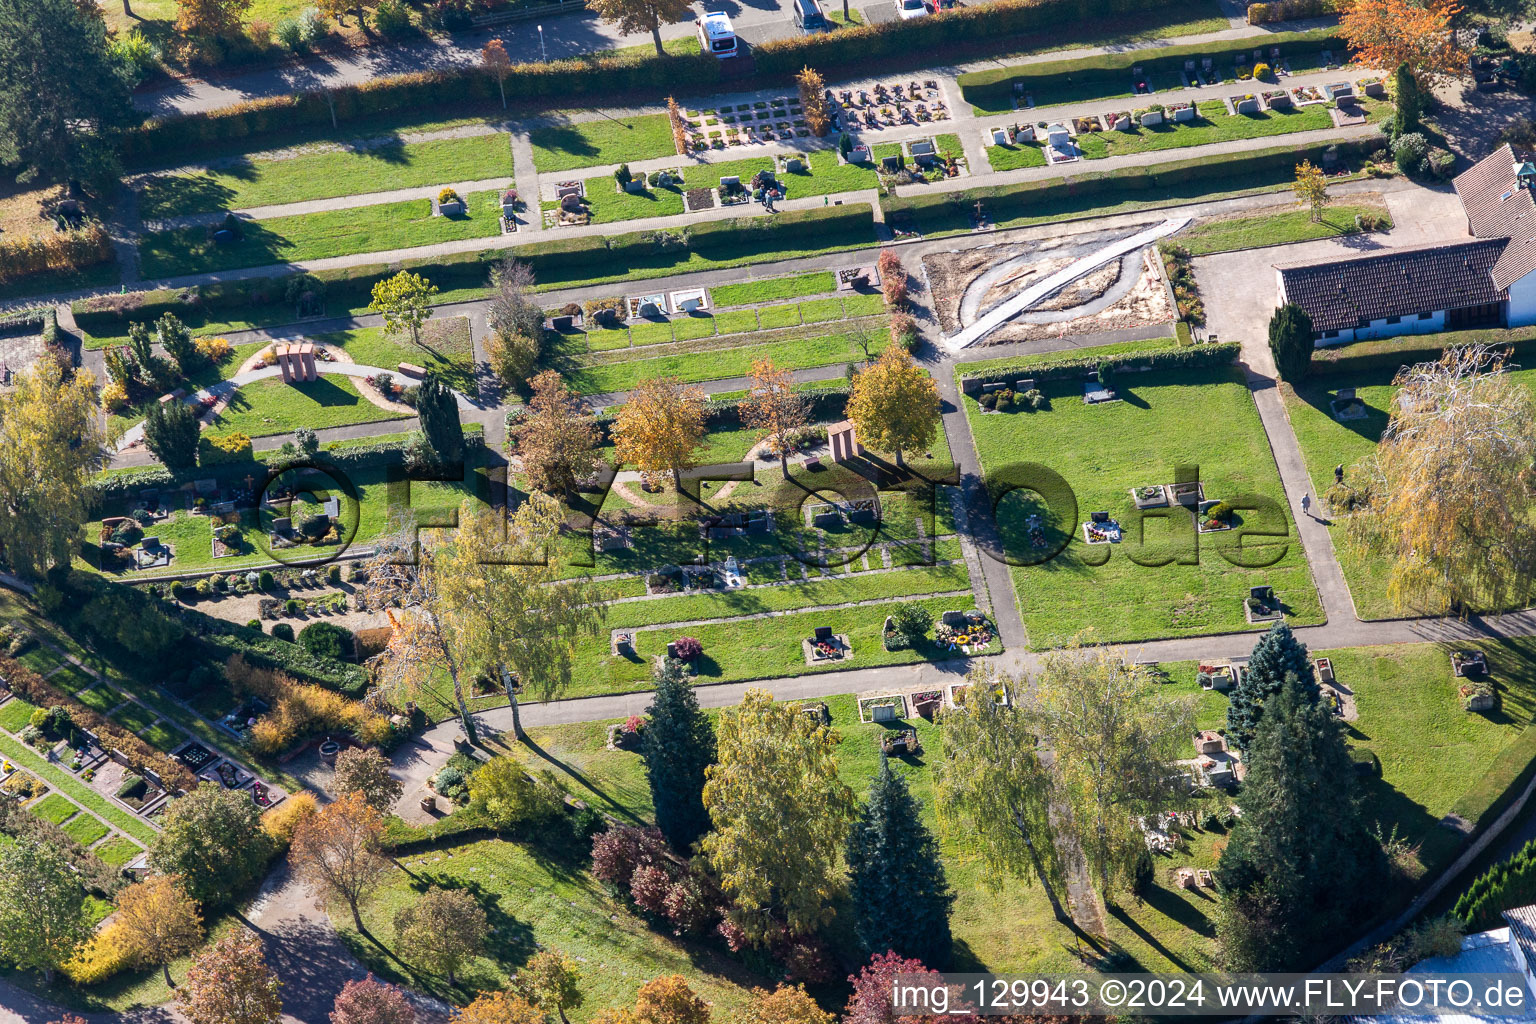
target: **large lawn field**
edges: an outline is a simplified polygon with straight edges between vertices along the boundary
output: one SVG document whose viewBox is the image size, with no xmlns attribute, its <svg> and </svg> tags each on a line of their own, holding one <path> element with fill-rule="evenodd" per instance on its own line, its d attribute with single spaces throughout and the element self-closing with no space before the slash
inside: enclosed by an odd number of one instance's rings
<svg viewBox="0 0 1536 1024">
<path fill-rule="evenodd" d="M 383 328 L 363 328 L 315 336 L 313 340 L 342 348 L 357 363 L 394 371 L 401 362 L 418 365 L 438 374 L 455 389 L 473 395 L 475 388 L 473 348 L 469 318 L 453 316 L 429 320 L 421 327 L 421 345 L 412 344 L 407 334 L 388 335 Z"/>
<path fill-rule="evenodd" d="M 166 218 L 200 212 L 243 209 L 318 199 L 511 176 L 513 172 L 508 136 L 498 133 L 411 143 L 366 144 L 355 148 L 304 153 L 283 159 L 252 159 L 197 173 L 156 175 L 141 185 L 139 213 L 147 219 Z"/>
<path fill-rule="evenodd" d="M 499 192 L 491 191 L 466 195 L 467 213 L 460 217 L 432 216 L 430 200 L 420 199 L 244 222 L 242 239 L 224 245 L 213 241 L 210 228 L 199 226 L 147 232 L 138 245 L 145 277 L 160 278 L 420 246 L 434 243 L 498 235 L 500 213 Z"/>
<path fill-rule="evenodd" d="M 1197 255 L 1355 234 L 1359 231 L 1355 218 L 1363 215 L 1383 218 L 1386 228 L 1392 225 L 1384 203 L 1351 203 L 1328 207 L 1319 220 L 1313 220 L 1310 209 L 1303 207 L 1271 210 L 1259 215 L 1201 219 L 1177 235 L 1172 242 L 1184 247 L 1193 255 Z"/>
<path fill-rule="evenodd" d="M 1052 647 L 1091 627 L 1099 640 L 1128 641 L 1249 629 L 1242 606 L 1249 587 L 1266 583 L 1279 593 L 1292 623 L 1320 622 L 1321 608 L 1288 514 L 1273 457 L 1240 370 L 1222 369 L 1117 375 L 1122 401 L 1095 406 L 1085 404 L 1077 381 L 1044 382 L 1049 410 L 983 414 L 972 397 L 964 400 L 983 467 L 991 475 L 1010 463 L 1039 463 L 1061 476 L 1075 494 L 1075 508 L 1059 501 L 1054 512 L 1034 492 L 1017 490 L 1002 499 L 996 512 L 1009 558 L 1029 557 L 1028 516 L 1041 514 L 1049 548 L 1070 535 L 1063 553 L 1039 565 L 1015 565 L 1012 574 L 1032 647 Z M 1276 532 L 1273 538 L 1247 537 L 1239 558 L 1265 568 L 1238 568 L 1219 553 L 1220 533 L 1195 536 L 1192 518 L 1180 510 L 1140 523 L 1128 490 L 1173 481 L 1177 466 L 1197 467 L 1207 499 L 1230 499 L 1252 494 L 1272 502 L 1268 510 L 1239 512 L 1242 527 Z M 1080 526 L 1097 510 L 1107 511 L 1125 530 L 1123 543 L 1088 546 Z M 1136 565 L 1133 556 L 1154 565 Z"/>
</svg>

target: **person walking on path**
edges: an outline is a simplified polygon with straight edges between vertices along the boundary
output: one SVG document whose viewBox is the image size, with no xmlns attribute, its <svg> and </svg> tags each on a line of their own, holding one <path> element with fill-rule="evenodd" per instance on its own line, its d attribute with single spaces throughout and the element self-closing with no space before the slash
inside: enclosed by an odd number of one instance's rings
<svg viewBox="0 0 1536 1024">
<path fill-rule="evenodd" d="M 1310 511 L 1311 501 L 1309 493 L 1304 493 L 1300 502 L 1303 514 L 1310 516 Z"/>
</svg>

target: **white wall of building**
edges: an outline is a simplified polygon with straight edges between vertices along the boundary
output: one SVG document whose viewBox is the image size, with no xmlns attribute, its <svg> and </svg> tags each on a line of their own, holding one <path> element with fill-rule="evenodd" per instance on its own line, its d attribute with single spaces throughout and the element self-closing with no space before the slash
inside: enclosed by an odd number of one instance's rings
<svg viewBox="0 0 1536 1024">
<path fill-rule="evenodd" d="M 1529 326 L 1536 323 L 1536 273 L 1532 273 L 1512 283 L 1508 290 L 1509 297 L 1507 309 L 1508 326 L 1513 327 Z"/>
</svg>

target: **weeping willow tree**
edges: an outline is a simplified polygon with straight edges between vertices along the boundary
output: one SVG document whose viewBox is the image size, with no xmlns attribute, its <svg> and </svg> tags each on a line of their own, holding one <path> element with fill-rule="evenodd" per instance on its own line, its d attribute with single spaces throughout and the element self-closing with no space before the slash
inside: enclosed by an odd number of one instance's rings
<svg viewBox="0 0 1536 1024">
<path fill-rule="evenodd" d="M 596 636 L 605 617 L 605 595 L 584 576 L 566 578 L 557 542 L 564 511 L 555 499 L 534 492 L 508 518 L 505 512 L 467 499 L 460 509 L 455 530 L 421 532 L 401 523 L 382 541 L 369 565 L 364 600 L 369 608 L 389 608 L 396 629 L 375 668 L 384 693 L 401 697 L 431 683 L 446 670 L 465 732 L 473 741 L 475 731 L 465 692 L 466 682 L 483 672 L 500 673 L 507 686 L 517 737 L 524 735 L 508 668 L 520 678 L 526 691 L 546 700 L 559 695 L 571 681 L 580 636 Z"/>
<path fill-rule="evenodd" d="M 1390 560 L 1388 597 L 1398 609 L 1427 610 L 1518 607 L 1530 603 L 1536 560 L 1536 530 L 1532 521 L 1533 462 L 1536 458 L 1536 405 L 1528 389 L 1506 372 L 1505 354 L 1477 345 L 1449 349 L 1438 361 L 1404 368 L 1397 375 L 1390 419 L 1376 452 L 1353 471 L 1354 486 L 1348 497 L 1347 539 L 1357 550 Z"/>
</svg>

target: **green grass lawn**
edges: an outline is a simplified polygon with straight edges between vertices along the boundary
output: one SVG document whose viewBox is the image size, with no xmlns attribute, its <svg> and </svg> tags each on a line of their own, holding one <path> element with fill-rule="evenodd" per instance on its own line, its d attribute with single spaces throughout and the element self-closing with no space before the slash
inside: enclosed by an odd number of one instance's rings
<svg viewBox="0 0 1536 1024">
<path fill-rule="evenodd" d="M 605 352 L 679 342 L 704 340 L 708 338 L 843 320 L 878 315 L 887 309 L 880 294 L 852 294 L 840 298 L 836 297 L 759 308 L 675 315 L 669 319 L 636 322 L 629 326 L 607 327 L 594 326 L 586 331 L 574 331 L 559 337 L 556 343 L 566 355 Z"/>
<path fill-rule="evenodd" d="M 1313 105 L 1285 110 L 1264 111 L 1251 115 L 1230 115 L 1220 99 L 1197 104 L 1198 116 L 1194 122 L 1176 124 L 1170 122 L 1147 129 L 1136 125 L 1129 131 L 1096 132 L 1078 136 L 1077 143 L 1084 157 L 1091 160 L 1138 153 L 1205 145 L 1232 140 L 1282 135 L 1296 132 L 1332 128 L 1332 122 L 1326 105 Z M 1390 105 L 1382 101 L 1365 100 L 1362 104 L 1372 120 L 1378 120 L 1390 110 Z"/>
<path fill-rule="evenodd" d="M 680 215 L 686 211 L 681 190 L 676 187 L 647 187 L 643 192 L 633 193 L 618 188 L 616 179 L 609 175 L 584 180 L 584 187 L 593 223 L 606 223 L 643 218 Z M 545 203 L 548 209 L 559 204 Z"/>
<path fill-rule="evenodd" d="M 265 378 L 236 389 L 228 408 L 218 418 L 213 429 L 220 433 L 239 431 L 254 437 L 288 432 L 302 425 L 315 429 L 402 418 L 399 414 L 382 408 L 362 397 L 353 381 L 343 374 L 323 374 L 314 382 L 285 383 L 279 378 Z"/>
<path fill-rule="evenodd" d="M 60 793 L 53 793 L 28 806 L 28 810 L 33 814 L 56 825 L 60 825 L 77 813 L 78 809 L 76 805 Z"/>
<path fill-rule="evenodd" d="M 230 168 L 187 174 L 160 175 L 147 179 L 140 191 L 139 214 L 147 219 L 166 218 L 200 212 L 250 208 L 342 196 L 512 176 L 513 170 L 508 135 L 498 132 L 493 134 L 410 143 L 393 140 L 387 144 L 339 151 L 302 153 L 286 159 L 248 160 Z"/>
<path fill-rule="evenodd" d="M 142 852 L 142 847 L 123 836 L 115 836 L 101 844 L 92 851 L 99 859 L 111 866 L 116 867 L 126 863 Z"/>
<path fill-rule="evenodd" d="M 141 237 L 139 248 L 142 271 L 147 278 L 159 278 L 411 247 L 499 234 L 499 192 L 491 191 L 467 195 L 468 212 L 462 217 L 433 217 L 429 200 L 420 199 L 245 222 L 243 239 L 223 246 L 213 242 L 209 227 L 188 227 L 148 232 Z"/>
<path fill-rule="evenodd" d="M 1372 453 L 1388 421 L 1391 400 L 1396 390 L 1390 382 L 1395 371 L 1385 369 L 1354 374 L 1311 375 L 1299 388 L 1281 387 L 1295 436 L 1305 459 L 1315 495 L 1322 495 L 1332 483 L 1334 467 L 1344 465 L 1348 481 L 1353 468 Z M 1363 554 L 1346 541 L 1342 520 L 1330 526 L 1336 552 L 1350 588 L 1357 613 L 1364 619 L 1392 618 L 1418 610 L 1397 608 L 1386 595 L 1391 566 L 1387 559 Z M 1355 387 L 1357 397 L 1366 404 L 1366 418 L 1340 422 L 1332 416 L 1329 403 L 1339 388 Z M 1516 369 L 1511 374 L 1529 388 L 1536 390 L 1536 369 Z M 1433 611 L 1440 602 L 1430 601 L 1427 607 Z"/>
<path fill-rule="evenodd" d="M 0 727 L 14 733 L 19 732 L 28 725 L 32 712 L 36 710 L 36 706 L 19 697 L 13 697 L 0 706 Z"/>
<path fill-rule="evenodd" d="M 778 174 L 778 179 L 786 185 L 788 198 L 796 198 L 833 194 L 877 188 L 879 176 L 872 165 L 839 163 L 837 151 L 830 148 L 811 152 L 806 159 L 809 168 L 803 172 L 785 172 Z"/>
<path fill-rule="evenodd" d="M 186 741 L 187 737 L 178 730 L 169 726 L 163 721 L 159 721 L 140 734 L 142 739 L 158 749 L 168 753 Z"/>
<path fill-rule="evenodd" d="M 1029 167 L 1042 167 L 1047 165 L 1043 145 L 1034 142 L 1009 145 L 990 145 L 985 148 L 990 166 L 995 171 L 1003 171 Z"/>
<path fill-rule="evenodd" d="M 63 831 L 82 846 L 89 847 L 98 840 L 109 834 L 110 829 L 93 815 L 86 812 L 82 812 L 63 826 Z"/>
<path fill-rule="evenodd" d="M 617 119 L 605 118 L 537 127 L 530 132 L 535 166 L 540 173 L 545 173 L 677 155 L 667 114 L 654 114 Z"/>
<path fill-rule="evenodd" d="M 713 287 L 708 291 L 715 306 L 729 306 L 748 305 L 777 300 L 829 293 L 836 289 L 836 279 L 831 271 L 817 271 L 803 274 Z"/>
<path fill-rule="evenodd" d="M 770 358 L 782 369 L 796 369 L 839 364 L 863 358 L 863 351 L 850 333 L 836 333 L 827 335 L 778 341 L 765 341 L 728 348 L 720 348 L 598 364 L 591 363 L 575 366 L 564 372 L 568 385 L 578 393 L 595 394 L 630 390 L 642 380 L 659 375 L 677 376 L 686 382 L 699 382 L 747 374 L 754 359 Z M 871 354 L 884 344 L 884 338 L 876 334 L 876 343 L 871 345 Z"/>
<path fill-rule="evenodd" d="M 121 702 L 122 696 L 107 686 L 97 685 L 78 693 L 74 696 L 88 707 L 100 713 L 104 713 Z"/>
<path fill-rule="evenodd" d="M 1084 405 L 1077 381 L 1044 382 L 1049 410 L 984 414 L 969 396 L 964 401 L 984 469 L 992 474 L 1010 463 L 1039 462 L 1061 476 L 1075 493 L 1075 511 L 1059 506 L 1053 512 L 1032 492 L 1015 490 L 998 505 L 999 524 L 1010 558 L 1031 554 L 1025 522 L 1028 515 L 1044 514 L 1048 544 L 1071 538 L 1062 554 L 1037 566 L 1016 566 L 1011 570 L 1032 647 L 1051 647 L 1092 626 L 1100 641 L 1129 641 L 1250 629 L 1241 606 L 1250 585 L 1273 585 L 1294 624 L 1321 621 L 1321 610 L 1299 543 L 1292 528 L 1268 442 L 1240 370 L 1224 369 L 1118 375 L 1123 401 L 1097 406 Z M 1244 527 L 1279 531 L 1279 538 L 1245 538 L 1240 558 L 1270 564 L 1264 568 L 1238 568 L 1219 554 L 1220 534 L 1194 537 L 1193 523 L 1183 512 L 1139 524 L 1129 493 L 1130 487 L 1171 482 L 1178 465 L 1198 466 L 1207 499 L 1254 493 L 1275 503 L 1268 511 L 1244 512 Z M 1122 544 L 1087 546 L 1080 527 L 1092 510 L 1106 510 L 1127 532 Z M 1197 564 L 1137 565 L 1131 556 L 1150 562 L 1195 559 Z"/>
<path fill-rule="evenodd" d="M 1310 209 L 1302 207 L 1281 211 L 1271 211 L 1261 215 L 1200 220 L 1179 234 L 1173 241 L 1187 248 L 1193 256 L 1255 247 L 1290 243 L 1357 233 L 1356 216 L 1371 215 L 1382 217 L 1390 228 L 1391 221 L 1384 204 L 1361 203 L 1332 206 L 1325 211 L 1320 221 L 1313 221 Z"/>
<path fill-rule="evenodd" d="M 475 390 L 473 344 L 468 317 L 450 316 L 426 321 L 421 330 L 421 345 L 412 344 L 408 334 L 388 335 L 382 327 L 357 329 L 313 336 L 314 341 L 343 348 L 357 363 L 393 371 L 403 362 L 421 366 L 440 375 L 452 387 L 472 394 Z"/>
<path fill-rule="evenodd" d="M 53 685 L 69 693 L 74 694 L 94 684 L 94 677 L 76 665 L 66 664 L 59 670 L 48 677 L 48 681 Z"/>
</svg>

